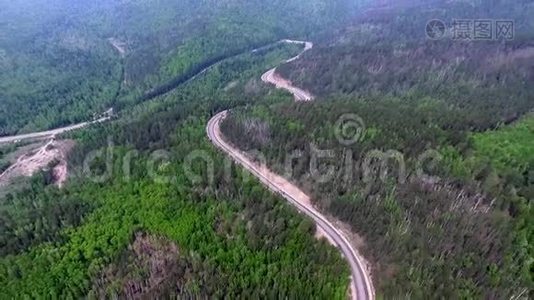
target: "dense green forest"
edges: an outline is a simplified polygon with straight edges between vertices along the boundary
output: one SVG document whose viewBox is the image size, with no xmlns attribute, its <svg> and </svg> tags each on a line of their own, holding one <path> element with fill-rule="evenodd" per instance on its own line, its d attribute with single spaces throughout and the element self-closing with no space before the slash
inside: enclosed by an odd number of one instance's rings
<svg viewBox="0 0 534 300">
<path fill-rule="evenodd" d="M 61 190 L 52 184 L 50 169 L 0 191 L 0 298 L 232 298 L 344 299 L 348 296 L 349 268 L 337 249 L 315 238 L 315 225 L 216 150 L 205 136 L 206 121 L 218 111 L 233 109 L 221 127 L 226 137 L 243 151 L 260 150 L 273 170 L 287 176 L 311 195 L 318 209 L 345 223 L 362 238 L 360 251 L 371 264 L 377 298 L 486 298 L 490 299 L 534 297 L 534 213 L 531 208 L 534 195 L 533 36 L 533 1 L 522 0 L 513 5 L 504 0 L 472 1 L 381 1 L 361 10 L 362 1 L 336 0 L 258 0 L 118 1 L 17 0 L 3 3 L 0 12 L 0 136 L 56 127 L 87 120 L 113 106 L 119 114 L 113 120 L 58 137 L 76 140 L 76 146 L 68 155 L 69 181 Z M 512 41 L 460 42 L 449 39 L 429 40 L 424 36 L 426 21 L 433 19 L 488 18 L 515 19 L 516 35 Z M 314 103 L 294 103 L 291 95 L 260 82 L 260 74 L 300 52 L 300 46 L 275 43 L 282 38 L 313 39 L 315 47 L 300 59 L 278 68 L 279 73 L 318 96 Z M 0 172 L 8 168 L 13 156 L 24 144 L 0 146 Z M 342 115 L 355 122 L 359 128 L 339 128 Z M 344 135 L 360 137 L 344 144 Z M 332 168 L 332 176 L 319 177 Z"/>
<path fill-rule="evenodd" d="M 322 103 L 278 105 L 234 112 L 224 124 L 223 133 L 243 150 L 259 150 L 278 173 L 287 174 L 288 156 L 291 160 L 291 179 L 310 192 L 318 206 L 350 224 L 355 232 L 363 235 L 366 241 L 363 253 L 375 266 L 373 277 L 384 296 L 411 295 L 417 298 L 425 298 L 438 294 L 454 298 L 462 295 L 468 297 L 511 296 L 532 285 L 531 268 L 532 246 L 527 242 L 532 240 L 530 200 L 534 199 L 532 171 L 532 148 L 518 148 L 520 152 L 508 152 L 506 147 L 492 146 L 507 156 L 500 157 L 495 150 L 489 157 L 480 143 L 508 132 L 519 137 L 523 132 L 505 129 L 472 137 L 461 131 L 443 130 L 437 121 L 442 116 L 453 113 L 438 104 L 426 103 L 417 107 L 417 101 L 401 103 L 399 99 L 359 101 L 330 99 Z M 349 112 L 364 116 L 366 129 L 361 141 L 349 147 L 339 144 L 336 138 L 336 118 Z M 319 159 L 321 174 L 326 174 L 326 169 L 334 166 L 335 172 L 325 181 L 311 173 L 310 166 L 317 149 L 332 151 L 332 156 Z M 423 153 L 432 154 L 423 166 L 426 174 L 421 176 L 416 169 Z M 522 169 L 492 163 L 500 160 L 515 160 Z M 529 123 L 518 126 L 527 128 L 527 141 L 532 139 L 534 127 Z M 398 175 L 402 164 L 406 165 L 406 175 Z"/>
<path fill-rule="evenodd" d="M 313 49 L 298 60 L 277 69 L 282 75 L 319 97 L 311 103 L 289 103 L 253 106 L 234 110 L 223 124 L 223 133 L 241 149 L 263 154 L 272 168 L 288 177 L 310 193 L 318 207 L 347 223 L 364 238 L 363 254 L 373 265 L 373 277 L 378 293 L 386 298 L 402 296 L 410 298 L 507 298 L 531 295 L 534 287 L 532 201 L 534 197 L 534 118 L 530 112 L 534 109 L 532 30 L 533 2 L 525 1 L 513 6 L 503 1 L 483 1 L 474 7 L 468 3 L 420 3 L 416 10 L 405 2 L 393 4 L 396 9 L 368 10 L 343 29 L 321 37 Z M 458 41 L 447 38 L 435 41 L 426 38 L 424 30 L 426 22 L 431 19 L 478 18 L 514 18 L 517 36 L 511 41 Z M 339 135 L 360 136 L 347 145 Z M 355 128 L 339 127 L 346 116 Z"/>
<path fill-rule="evenodd" d="M 315 225 L 254 181 L 245 181 L 243 171 L 235 167 L 225 177 L 224 157 L 213 149 L 205 136 L 205 123 L 211 112 L 248 102 L 240 93 L 244 88 L 252 98 L 267 94 L 268 88 L 256 82 L 261 72 L 300 51 L 298 47 L 281 44 L 263 52 L 246 54 L 222 62 L 205 74 L 165 95 L 126 111 L 129 117 L 71 134 L 79 144 L 70 155 L 71 183 L 61 190 L 48 185 L 46 172 L 37 175 L 26 189 L 17 193 L 9 193 L 3 201 L 0 222 L 1 237 L 0 282 L 2 298 L 25 297 L 79 297 L 87 295 L 91 298 L 122 296 L 200 297 L 345 298 L 348 286 L 348 268 L 338 251 L 325 242 L 314 239 Z M 214 161 L 215 182 L 204 180 L 193 182 L 184 172 L 185 158 L 193 151 L 202 151 Z M 90 167 L 94 176 L 88 176 L 83 167 L 86 156 L 99 148 L 111 155 L 112 173 L 103 180 L 96 180 L 106 169 L 107 163 L 104 157 L 94 160 Z M 155 171 L 157 176 L 171 176 L 171 183 L 163 184 L 149 172 L 148 164 L 157 150 L 168 150 L 169 158 L 159 162 Z M 123 168 L 124 158 L 135 148 L 137 155 L 132 155 L 131 167 L 126 174 Z M 200 160 L 191 166 L 201 174 L 207 173 Z M 110 140 L 115 146 L 107 151 Z"/>
<path fill-rule="evenodd" d="M 265 2 L 260 0 L 248 1 L 173 1 L 169 0 L 153 1 L 102 1 L 32 0 L 4 3 L 0 16 L 0 136 L 52 128 L 88 120 L 112 107 L 119 108 L 128 107 L 143 101 L 162 85 L 174 82 L 210 63 L 287 37 L 302 36 L 345 19 L 355 12 L 355 4 L 351 1 L 300 0 Z M 116 42 L 126 52 L 121 55 L 111 42 Z"/>
<path fill-rule="evenodd" d="M 522 1 L 529 4 L 509 6 L 507 2 L 487 1 L 485 6 L 475 8 L 465 3 L 440 7 L 432 3 L 432 9 L 411 10 L 392 16 L 393 12 L 369 11 L 358 18 L 355 23 L 318 43 L 313 51 L 306 53 L 303 59 L 281 66 L 279 72 L 294 83 L 320 96 L 347 95 L 354 97 L 389 95 L 397 96 L 408 95 L 421 98 L 430 97 L 445 101 L 449 105 L 457 107 L 461 118 L 468 120 L 464 122 L 451 121 L 451 126 L 463 126 L 481 130 L 493 128 L 499 123 L 510 123 L 532 109 L 534 69 L 533 22 L 534 6 L 531 1 Z M 437 19 L 450 22 L 454 19 L 514 19 L 516 37 L 510 41 L 457 41 L 450 37 L 436 40 L 426 38 L 424 29 L 428 20 Z"/>
</svg>

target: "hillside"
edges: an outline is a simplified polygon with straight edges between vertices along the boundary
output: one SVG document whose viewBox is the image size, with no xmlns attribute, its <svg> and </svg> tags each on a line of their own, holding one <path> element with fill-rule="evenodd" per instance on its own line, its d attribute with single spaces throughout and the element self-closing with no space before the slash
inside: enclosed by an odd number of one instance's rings
<svg viewBox="0 0 534 300">
<path fill-rule="evenodd" d="M 314 28 L 336 25 L 340 11 L 349 12 L 344 1 L 276 1 L 273 6 L 260 1 L 139 1 L 100 1 L 81 4 L 69 1 L 22 3 L 18 0 L 1 12 L 2 27 L 10 30 L 0 41 L 8 59 L 0 102 L 2 135 L 48 128 L 72 122 L 84 121 L 112 106 L 119 112 L 113 120 L 56 137 L 74 141 L 75 147 L 68 155 L 68 181 L 61 189 L 54 185 L 49 168 L 39 172 L 15 190 L 2 188 L 0 211 L 0 298 L 164 297 L 294 298 L 298 297 L 344 299 L 348 293 L 349 271 L 339 252 L 324 240 L 315 238 L 316 225 L 253 180 L 243 181 L 247 174 L 238 167 L 227 168 L 227 159 L 210 145 L 205 135 L 205 124 L 213 111 L 249 103 L 270 90 L 257 83 L 262 72 L 301 51 L 300 46 L 273 43 L 282 38 L 312 34 Z M 2 145 L 0 155 L 3 169 L 7 169 L 13 156 L 23 154 L 25 143 Z M 213 161 L 213 169 L 205 169 L 206 163 L 191 158 L 197 152 Z M 212 68 L 188 81 L 199 69 L 208 66 Z M 171 82 L 173 87 L 165 93 L 156 92 Z M 250 50 L 263 45 L 270 45 L 255 52 Z M 248 97 L 242 97 L 241 89 L 246 89 Z M 314 16 L 309 20 L 298 16 Z"/>
<path fill-rule="evenodd" d="M 495 0 L 451 1 L 253 0 L 121 1 L 18 0 L 5 3 L 0 12 L 0 137 L 28 133 L 90 121 L 113 107 L 114 117 L 40 140 L 18 140 L 0 145 L 0 180 L 0 210 L 0 298 L 105 298 L 354 299 L 354 265 L 343 246 L 356 249 L 363 262 L 357 264 L 372 281 L 368 299 L 525 299 L 534 297 L 534 214 L 531 207 L 534 196 L 534 2 Z M 454 39 L 453 20 L 513 21 L 513 36 L 479 40 Z M 233 149 L 225 151 L 212 144 L 209 123 L 226 111 L 217 134 Z M 231 151 L 238 152 L 270 175 L 264 179 L 233 161 Z M 43 167 L 36 167 L 38 153 L 59 153 L 60 160 L 47 156 Z M 443 20 L 447 29 L 438 37 L 440 26 L 428 28 L 431 20 Z M 294 194 L 305 195 L 305 210 L 290 200 Z M 344 243 L 334 242 L 325 228 L 332 230 Z M 284 81 L 281 90 L 267 83 Z M 323 218 L 329 227 L 321 227 L 315 218 Z M 308 41 L 300 43 L 278 42 L 285 39 Z M 60 183 L 54 169 L 64 170 Z M 32 166 L 32 177 L 22 172 Z M 273 189 L 269 182 L 283 182 Z"/>
<path fill-rule="evenodd" d="M 530 0 L 513 6 L 495 1 L 473 6 L 464 3 L 426 2 L 407 1 L 365 11 L 346 27 L 319 38 L 314 47 L 300 59 L 277 68 L 278 75 L 317 96 L 314 102 L 290 103 L 293 97 L 287 96 L 287 102 L 243 108 L 233 111 L 222 125 L 223 132 L 236 147 L 266 160 L 271 168 L 285 175 L 312 195 L 315 205 L 351 227 L 364 241 L 359 250 L 373 263 L 373 278 L 378 294 L 386 298 L 514 298 L 532 293 L 534 275 L 532 268 L 534 230 L 531 207 L 534 196 L 534 176 L 532 111 L 534 107 L 532 49 L 534 34 L 530 25 L 534 6 Z M 424 31 L 427 20 L 452 18 L 490 18 L 513 19 L 516 27 L 515 38 L 509 41 L 460 41 L 447 37 L 437 40 L 427 38 Z"/>
<path fill-rule="evenodd" d="M 147 99 L 145 95 L 214 61 L 265 45 L 289 36 L 302 36 L 333 22 L 335 15 L 337 23 L 348 17 L 354 9 L 348 1 L 335 1 L 327 6 L 323 0 L 304 1 L 300 0 L 272 2 L 268 5 L 261 1 L 131 1 L 91 1 L 86 3 L 61 0 L 46 1 L 33 0 L 9 2 L 0 14 L 0 69 L 0 114 L 5 117 L 0 118 L 0 136 L 9 135 L 59 127 L 88 120 L 112 107 L 119 109 L 132 106 Z"/>
</svg>

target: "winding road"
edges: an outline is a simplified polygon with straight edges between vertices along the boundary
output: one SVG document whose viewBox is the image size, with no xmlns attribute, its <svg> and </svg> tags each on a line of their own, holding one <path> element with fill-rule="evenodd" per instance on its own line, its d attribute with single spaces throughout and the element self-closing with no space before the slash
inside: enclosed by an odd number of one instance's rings
<svg viewBox="0 0 534 300">
<path fill-rule="evenodd" d="M 371 279 L 366 269 L 363 259 L 351 244 L 345 235 L 330 222 L 327 218 L 314 208 L 310 201 L 310 197 L 286 179 L 272 172 L 265 166 L 255 163 L 239 150 L 225 141 L 220 129 L 220 123 L 227 115 L 228 111 L 223 111 L 216 115 L 207 124 L 207 134 L 212 143 L 223 151 L 259 179 L 269 189 L 285 198 L 301 212 L 312 218 L 318 227 L 327 238 L 330 243 L 339 248 L 349 263 L 351 270 L 351 298 L 361 300 L 376 299 Z M 88 126 L 92 124 L 104 122 L 110 119 L 109 115 L 96 120 L 73 125 L 52 130 L 6 137 L 0 137 L 0 144 L 16 142 L 28 139 L 50 138 L 56 135 Z M 261 78 L 264 82 L 274 85 L 278 88 L 287 90 L 293 95 L 296 101 L 310 101 L 314 99 L 313 94 L 292 85 L 290 81 L 283 78 L 276 73 L 276 67 L 265 72 Z M 302 54 L 313 47 L 313 43 L 290 40 L 283 40 L 279 42 L 305 45 L 303 51 L 298 55 L 284 62 L 288 63 L 300 58 Z M 202 75 L 209 67 L 198 73 Z"/>
<path fill-rule="evenodd" d="M 96 123 L 101 123 L 109 120 L 111 115 L 113 115 L 113 108 L 104 113 L 104 117 L 94 121 L 84 122 L 50 130 L 11 136 L 0 137 L 0 144 L 11 143 L 31 139 L 38 139 L 51 138 L 57 135 L 67 132 L 83 128 Z M 289 90 L 299 99 L 296 100 L 311 100 L 313 97 L 307 92 L 291 86 L 291 84 L 275 74 L 276 67 L 266 72 L 262 78 L 265 81 L 277 85 L 277 87 Z M 245 51 L 244 53 L 252 52 L 253 53 L 280 43 L 305 44 L 304 50 L 298 55 L 286 61 L 287 63 L 297 59 L 305 52 L 313 47 L 313 43 L 290 40 L 286 40 L 282 40 L 262 46 L 251 51 Z M 223 61 L 224 59 L 212 64 L 201 70 L 180 84 L 182 84 L 195 79 Z M 112 38 L 108 39 L 112 45 L 119 53 L 122 58 L 125 54 L 125 50 L 122 43 Z M 241 55 L 242 53 L 233 56 Z"/>
<path fill-rule="evenodd" d="M 291 82 L 283 78 L 276 73 L 276 67 L 269 70 L 261 76 L 262 81 L 275 85 L 278 89 L 284 89 L 288 91 L 294 95 L 296 101 L 309 101 L 313 100 L 313 95 L 310 93 L 292 85 Z M 304 48 L 302 52 L 298 55 L 285 61 L 285 63 L 291 62 L 300 58 L 303 53 L 313 48 L 313 43 L 309 42 L 305 42 L 290 40 L 282 40 L 282 42 L 297 44 L 304 44 Z"/>
<path fill-rule="evenodd" d="M 229 143 L 225 141 L 220 129 L 220 125 L 227 115 L 229 111 L 222 111 L 210 119 L 207 126 L 207 135 L 211 142 L 250 172 L 272 191 L 279 194 L 287 200 L 301 212 L 313 219 L 316 224 L 327 237 L 329 242 L 340 249 L 350 265 L 351 271 L 351 298 L 361 300 L 370 300 L 375 299 L 374 288 L 373 290 L 372 281 L 367 271 L 363 259 L 351 244 L 345 235 L 330 222 L 327 218 L 314 208 L 310 201 L 310 197 L 297 187 L 281 176 L 274 173 L 265 166 L 254 162 L 238 149 L 234 147 Z M 292 86 L 290 82 L 282 78 L 276 74 L 276 67 L 264 73 L 262 77 L 263 81 L 274 85 L 278 88 L 282 88 L 287 90 L 294 95 L 296 101 L 311 101 L 314 97 L 309 93 L 296 87 Z M 284 42 L 301 44 L 306 45 L 304 49 L 299 55 L 288 60 L 285 62 L 290 62 L 296 60 L 306 51 L 312 48 L 313 44 L 309 42 L 305 42 L 289 40 L 284 40 Z"/>
</svg>

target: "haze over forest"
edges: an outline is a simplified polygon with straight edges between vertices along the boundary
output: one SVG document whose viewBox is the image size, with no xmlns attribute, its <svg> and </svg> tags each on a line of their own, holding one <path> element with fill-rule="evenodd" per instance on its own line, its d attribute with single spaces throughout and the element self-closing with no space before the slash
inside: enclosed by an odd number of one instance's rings
<svg viewBox="0 0 534 300">
<path fill-rule="evenodd" d="M 0 0 L 0 298 L 99 298 L 392 299 L 529 299 L 534 297 L 534 38 L 534 0 L 471 0 L 245 0 L 93 0 Z"/>
</svg>

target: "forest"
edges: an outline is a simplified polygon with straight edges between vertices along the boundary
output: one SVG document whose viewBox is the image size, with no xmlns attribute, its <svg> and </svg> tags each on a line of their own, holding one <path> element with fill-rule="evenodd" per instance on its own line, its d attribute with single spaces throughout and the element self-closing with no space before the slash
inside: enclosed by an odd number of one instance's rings
<svg viewBox="0 0 534 300">
<path fill-rule="evenodd" d="M 316 0 L 310 1 L 296 0 L 265 3 L 259 0 L 245 2 L 208 0 L 204 1 L 104 1 L 32 0 L 7 3 L 0 14 L 0 42 L 0 136 L 54 128 L 89 120 L 96 114 L 100 114 L 112 107 L 118 109 L 130 107 L 157 95 L 158 90 L 168 91 L 193 73 L 214 62 L 227 57 L 292 36 L 304 36 L 325 25 L 340 22 L 350 17 L 356 2 L 345 0 L 334 1 Z M 113 40 L 123 43 L 122 55 L 112 44 Z M 308 22 L 300 21 L 305 15 Z"/>
<path fill-rule="evenodd" d="M 366 243 L 363 254 L 375 263 L 374 278 L 386 297 L 392 297 L 400 294 L 423 298 L 438 294 L 454 298 L 461 295 L 468 297 L 511 296 L 532 283 L 531 270 L 528 266 L 533 249 L 526 241 L 532 240 L 532 228 L 528 221 L 532 216 L 529 204 L 534 197 L 532 193 L 532 148 L 523 148 L 523 152 L 505 152 L 507 148 L 492 145 L 506 155 L 502 157 L 488 156 L 479 146 L 481 142 L 504 133 L 497 131 L 474 136 L 464 132 L 445 131 L 434 121 L 450 113 L 441 106 L 426 103 L 414 110 L 415 102 L 400 105 L 398 99 L 363 101 L 329 99 L 323 103 L 303 104 L 282 104 L 235 111 L 223 125 L 223 131 L 234 144 L 247 151 L 258 151 L 266 156 L 269 165 L 281 174 L 287 174 L 288 157 L 292 158 L 290 178 L 311 193 L 317 206 L 350 224 L 355 232 L 364 236 Z M 365 117 L 365 133 L 358 143 L 349 147 L 338 143 L 335 131 L 336 118 L 348 112 Z M 325 169 L 333 167 L 335 171 L 327 182 L 311 173 L 311 165 L 315 149 L 332 151 L 334 155 L 318 161 Z M 425 173 L 421 175 L 416 170 L 422 154 L 433 154 L 424 166 Z M 493 163 L 503 159 L 517 160 L 519 168 Z M 507 128 L 505 132 L 518 138 L 525 132 Z M 402 164 L 406 165 L 403 178 L 398 174 Z M 533 128 L 530 124 L 526 135 L 532 138 Z M 400 160 L 389 152 L 401 154 Z M 369 156 L 378 151 L 379 156 Z M 347 159 L 354 163 L 347 166 Z M 529 125 L 520 123 L 519 128 Z M 365 174 L 370 169 L 371 176 Z M 294 158 L 293 153 L 301 154 Z"/>
<path fill-rule="evenodd" d="M 361 7 L 366 1 L 333 0 L 218 1 L 107 1 L 30 0 L 8 2 L 0 12 L 0 136 L 52 128 L 87 120 L 113 106 L 117 114 L 113 120 L 56 137 L 77 142 L 68 157 L 69 181 L 61 189 L 50 183 L 53 176 L 48 168 L 0 192 L 0 298 L 228 298 L 347 299 L 350 269 L 338 250 L 323 239 L 315 239 L 316 225 L 232 163 L 209 143 L 204 129 L 209 118 L 220 111 L 232 109 L 221 127 L 226 138 L 243 151 L 262 153 L 271 169 L 286 176 L 311 195 L 317 208 L 348 227 L 362 239 L 358 249 L 369 263 L 378 299 L 534 298 L 534 213 L 531 208 L 534 197 L 534 103 L 532 49 L 534 4 L 522 0 L 516 6 L 500 0 L 476 1 L 381 1 L 379 6 Z M 429 18 L 514 18 L 517 36 L 511 41 L 464 42 L 426 39 L 424 28 Z M 313 103 L 294 103 L 291 95 L 261 82 L 260 75 L 300 52 L 300 46 L 275 43 L 284 38 L 312 40 L 315 46 L 298 60 L 278 68 L 277 72 L 317 96 Z M 26 144 L 0 145 L 0 171 L 8 168 L 14 153 Z M 346 116 L 358 128 L 345 128 L 338 122 Z M 118 50 L 111 41 L 120 41 Z"/>
<path fill-rule="evenodd" d="M 77 140 L 77 147 L 70 154 L 71 176 L 69 184 L 61 190 L 48 184 L 46 171 L 34 176 L 30 185 L 19 192 L 8 193 L 2 203 L 0 222 L 1 238 L 0 281 L 2 298 L 33 297 L 138 297 L 158 295 L 162 297 L 247 297 L 294 298 L 298 297 L 343 299 L 347 293 L 349 271 L 339 252 L 325 241 L 314 239 L 315 225 L 280 199 L 263 188 L 256 181 L 244 181 L 243 170 L 233 166 L 231 176 L 215 176 L 217 182 L 192 182 L 184 173 L 184 159 L 193 151 L 205 151 L 214 161 L 216 175 L 223 174 L 224 157 L 213 149 L 205 136 L 205 124 L 211 113 L 225 107 L 245 104 L 248 100 L 237 96 L 245 86 L 252 98 L 269 90 L 255 82 L 261 72 L 300 51 L 298 47 L 281 44 L 260 53 L 250 53 L 222 61 L 208 72 L 168 93 L 137 106 L 123 109 L 130 118 L 120 118 L 111 123 L 92 127 L 65 136 Z M 83 171 L 84 159 L 91 153 L 100 149 L 107 151 L 110 138 L 114 144 L 112 151 L 112 174 L 104 181 L 94 179 Z M 146 170 L 153 151 L 166 150 L 173 154 L 156 169 L 159 175 L 172 174 L 172 184 L 161 184 Z M 127 175 L 122 168 L 123 159 L 132 149 L 138 152 Z M 106 159 L 96 159 L 90 167 L 96 175 L 106 169 Z M 201 174 L 205 173 L 202 162 L 192 165 Z"/>
<path fill-rule="evenodd" d="M 288 94 L 286 103 L 250 106 L 233 110 L 223 124 L 222 131 L 233 144 L 254 156 L 261 152 L 270 167 L 289 178 L 310 193 L 318 207 L 345 222 L 365 240 L 364 256 L 372 262 L 375 287 L 384 298 L 402 297 L 419 299 L 436 298 L 513 298 L 532 294 L 534 285 L 532 203 L 534 196 L 534 141 L 532 40 L 534 31 L 523 24 L 532 24 L 533 1 L 525 1 L 522 10 L 494 1 L 473 9 L 465 4 L 442 4 L 441 10 L 409 9 L 393 18 L 385 11 L 367 11 L 335 35 L 323 37 L 313 50 L 304 54 L 303 58 L 277 68 L 282 75 L 319 97 L 313 103 L 292 103 Z M 461 42 L 448 39 L 430 41 L 422 30 L 427 20 L 437 18 L 446 20 L 453 17 L 513 17 L 516 25 L 516 39 L 505 42 Z M 352 122 L 347 128 L 338 122 L 348 116 Z M 344 135 L 359 137 L 346 144 L 343 139 Z"/>
</svg>

